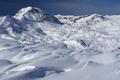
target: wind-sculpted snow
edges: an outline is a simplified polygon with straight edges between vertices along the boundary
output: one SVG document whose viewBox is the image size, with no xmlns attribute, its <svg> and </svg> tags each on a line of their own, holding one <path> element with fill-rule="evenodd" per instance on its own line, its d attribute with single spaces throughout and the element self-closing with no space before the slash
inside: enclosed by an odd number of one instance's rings
<svg viewBox="0 0 120 80">
<path fill-rule="evenodd" d="M 108 16 L 104 16 L 97 14 L 93 14 L 89 16 L 71 16 L 55 15 L 55 17 L 46 13 L 40 9 L 39 8 L 31 7 L 21 9 L 15 16 L 5 16 L 0 18 L 0 80 L 119 80 L 120 78 L 120 42 L 120 16 L 118 15 Z"/>
</svg>

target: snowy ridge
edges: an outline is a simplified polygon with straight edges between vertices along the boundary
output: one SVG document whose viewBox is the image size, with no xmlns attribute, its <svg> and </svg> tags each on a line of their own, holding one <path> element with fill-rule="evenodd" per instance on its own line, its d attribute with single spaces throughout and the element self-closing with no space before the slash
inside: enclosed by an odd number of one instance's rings
<svg viewBox="0 0 120 80">
<path fill-rule="evenodd" d="M 28 8 L 24 8 L 19 11 L 14 17 L 14 18 L 19 19 L 19 20 L 23 18 L 24 14 L 28 12 L 30 10 L 32 10 L 32 7 L 26 7 Z"/>
<path fill-rule="evenodd" d="M 40 9 L 35 7 L 28 7 L 26 8 L 22 8 L 14 17 L 15 19 L 22 20 L 26 19 L 31 21 L 35 21 L 39 22 L 48 21 L 57 23 L 61 24 L 63 23 L 61 23 L 57 20 L 58 19 L 53 16 L 46 13 Z"/>
<path fill-rule="evenodd" d="M 120 15 L 104 16 L 97 14 L 93 14 L 89 16 L 76 16 L 50 15 L 38 8 L 32 7 L 22 8 L 15 16 L 10 16 L 0 17 L 0 73 L 0 80 L 119 80 L 120 78 L 120 66 L 120 30 Z"/>
</svg>

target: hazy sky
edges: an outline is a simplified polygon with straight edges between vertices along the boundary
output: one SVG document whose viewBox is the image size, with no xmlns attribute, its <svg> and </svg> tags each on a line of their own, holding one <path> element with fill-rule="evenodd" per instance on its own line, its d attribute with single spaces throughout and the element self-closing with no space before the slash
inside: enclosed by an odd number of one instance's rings
<svg viewBox="0 0 120 80">
<path fill-rule="evenodd" d="M 106 14 L 110 15 L 113 14 L 120 14 L 120 0 L 0 0 L 0 15 L 12 15 L 16 13 L 17 11 L 23 7 L 30 6 L 38 7 L 51 14 L 62 14 L 77 15 L 88 15 L 93 13 Z"/>
</svg>

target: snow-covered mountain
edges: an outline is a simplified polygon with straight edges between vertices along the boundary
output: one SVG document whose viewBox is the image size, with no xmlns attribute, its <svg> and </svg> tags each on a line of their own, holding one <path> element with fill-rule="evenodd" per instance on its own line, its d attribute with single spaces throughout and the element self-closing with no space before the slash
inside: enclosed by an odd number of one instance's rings
<svg viewBox="0 0 120 80">
<path fill-rule="evenodd" d="M 120 70 L 119 72 L 120 66 L 120 30 L 120 15 L 104 16 L 98 14 L 94 14 L 87 16 L 73 16 L 55 15 L 55 16 L 48 14 L 40 9 L 39 8 L 31 7 L 21 9 L 15 16 L 6 16 L 0 17 L 0 80 L 119 80 L 120 78 Z"/>
</svg>

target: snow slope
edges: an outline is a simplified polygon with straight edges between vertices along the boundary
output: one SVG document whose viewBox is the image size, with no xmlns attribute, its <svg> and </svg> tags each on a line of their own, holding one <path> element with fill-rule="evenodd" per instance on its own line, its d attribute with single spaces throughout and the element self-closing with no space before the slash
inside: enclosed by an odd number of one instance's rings
<svg viewBox="0 0 120 80">
<path fill-rule="evenodd" d="M 50 15 L 38 8 L 32 7 L 22 8 L 15 16 L 8 16 L 0 17 L 0 80 L 119 80 L 120 78 L 120 22 L 120 15 L 104 16 L 98 14 L 94 14 L 87 16 L 76 16 Z"/>
</svg>

